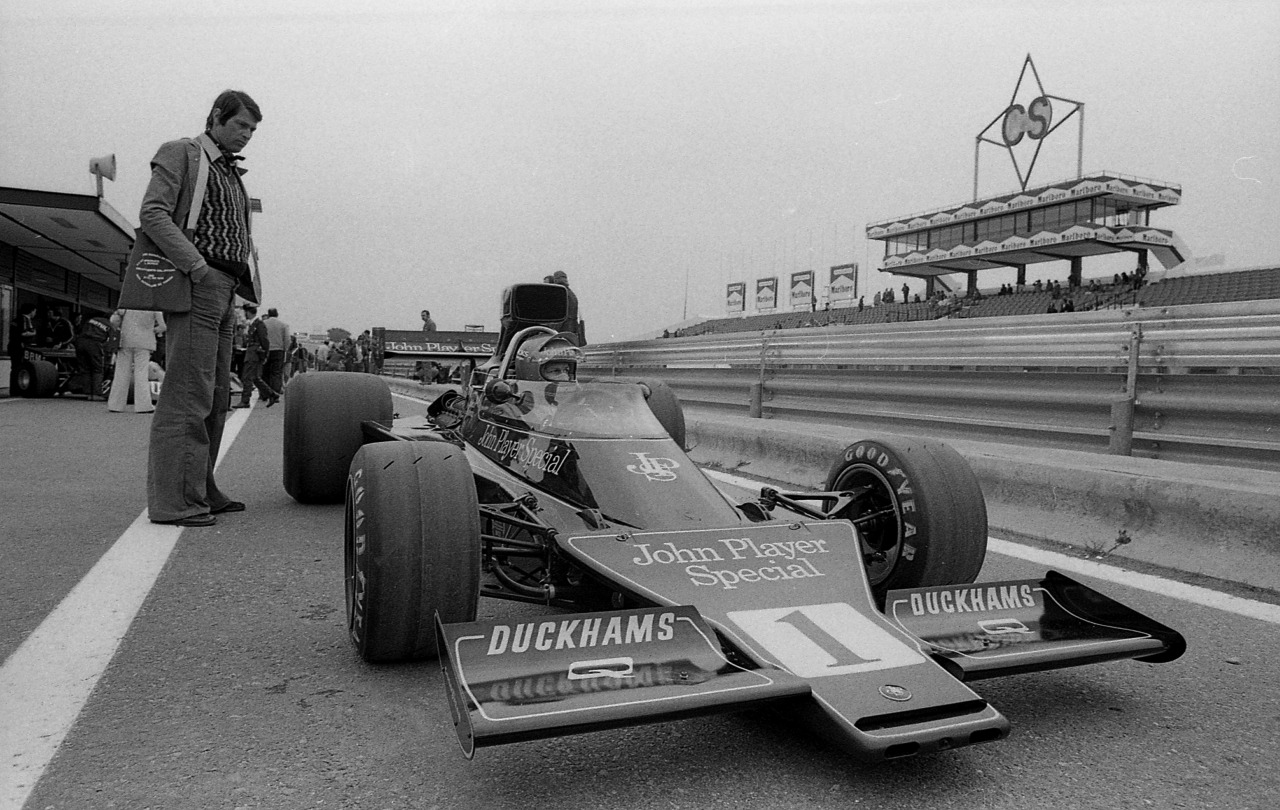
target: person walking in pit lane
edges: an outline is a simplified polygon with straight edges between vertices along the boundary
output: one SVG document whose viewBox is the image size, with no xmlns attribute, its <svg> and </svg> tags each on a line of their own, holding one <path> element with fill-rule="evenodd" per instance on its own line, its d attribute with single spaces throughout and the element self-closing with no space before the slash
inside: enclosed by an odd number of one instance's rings
<svg viewBox="0 0 1280 810">
<path fill-rule="evenodd" d="M 252 392 L 257 389 L 261 401 L 268 405 L 273 404 L 278 398 L 278 394 L 266 384 L 262 377 L 263 363 L 268 354 L 269 340 L 264 322 L 257 317 L 257 308 L 251 304 L 245 304 L 242 308 L 248 322 L 245 327 L 245 356 L 242 369 L 240 402 L 234 408 L 249 408 Z"/>
<path fill-rule="evenodd" d="M 125 412 L 131 381 L 133 390 L 134 413 L 149 413 L 154 411 L 149 379 L 149 362 L 157 344 L 156 338 L 165 331 L 165 322 L 160 312 L 118 309 L 111 317 L 111 324 L 120 331 L 119 346 L 116 354 L 115 369 L 107 404 L 108 410 L 112 412 Z"/>
<path fill-rule="evenodd" d="M 230 404 L 230 368 L 234 327 L 234 296 L 256 303 L 260 298 L 251 233 L 249 198 L 237 163 L 263 117 L 258 106 L 245 92 L 228 90 L 216 97 L 201 135 L 162 144 L 152 161 L 152 174 L 140 209 L 140 227 L 191 282 L 191 310 L 166 314 L 166 377 L 151 425 L 147 483 L 149 519 L 154 523 L 193 527 L 215 526 L 218 514 L 243 511 L 246 505 L 224 494 L 215 480 L 214 469 Z"/>
<path fill-rule="evenodd" d="M 272 398 L 266 402 L 267 408 L 279 402 L 284 384 L 283 374 L 285 354 L 290 344 L 291 332 L 288 324 L 279 319 L 277 308 L 269 308 L 263 321 L 269 339 L 269 348 L 263 374 L 267 387 L 272 390 Z"/>
</svg>

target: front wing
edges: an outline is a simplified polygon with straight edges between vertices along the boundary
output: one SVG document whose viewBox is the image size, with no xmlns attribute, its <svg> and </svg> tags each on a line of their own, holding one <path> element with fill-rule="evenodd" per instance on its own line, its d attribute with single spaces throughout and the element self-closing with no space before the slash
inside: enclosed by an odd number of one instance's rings
<svg viewBox="0 0 1280 810">
<path fill-rule="evenodd" d="M 1008 721 L 961 681 L 1131 657 L 1153 662 L 1176 659 L 1186 647 L 1180 634 L 1062 575 L 1050 572 L 1044 579 L 893 591 L 883 614 L 876 609 L 862 564 L 860 545 L 851 524 L 841 521 L 739 525 L 721 529 L 588 535 L 556 539 L 564 552 L 649 609 L 552 616 L 520 622 L 482 622 L 440 626 L 442 661 L 459 739 L 468 757 L 479 746 L 746 708 L 783 699 L 788 713 L 864 760 L 876 761 L 999 739 L 1008 734 Z"/>
</svg>

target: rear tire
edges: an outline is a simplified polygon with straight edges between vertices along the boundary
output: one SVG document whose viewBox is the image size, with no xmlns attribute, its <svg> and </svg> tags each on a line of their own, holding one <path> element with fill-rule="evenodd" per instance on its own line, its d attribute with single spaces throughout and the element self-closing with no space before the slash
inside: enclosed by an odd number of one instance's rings
<svg viewBox="0 0 1280 810">
<path fill-rule="evenodd" d="M 433 659 L 439 655 L 434 616 L 446 623 L 474 621 L 477 609 L 481 558 L 480 523 L 475 483 L 464 451 L 449 442 L 395 442 L 369 444 L 357 451 L 348 479 L 344 546 L 347 611 L 349 635 L 364 660 L 379 663 Z"/>
<path fill-rule="evenodd" d="M 864 564 L 873 593 L 881 604 L 887 592 L 893 589 L 968 583 L 976 579 L 985 558 L 987 539 L 987 514 L 981 488 L 966 461 L 950 447 L 938 441 L 883 436 L 861 440 L 848 446 L 827 475 L 826 491 L 853 491 L 859 494 L 852 504 L 833 517 L 848 519 L 857 525 L 867 559 Z"/>
<path fill-rule="evenodd" d="M 56 391 L 58 383 L 58 374 L 57 367 L 52 363 L 42 360 L 23 361 L 19 368 L 17 376 L 17 395 L 29 398 L 44 398 L 53 396 Z"/>
<path fill-rule="evenodd" d="M 393 419 L 391 392 L 385 380 L 371 375 L 335 372 L 321 372 L 296 376 L 286 388 L 283 457 L 284 488 L 299 503 L 316 504 L 340 503 L 344 498 L 347 474 L 353 458 L 365 441 L 361 423 L 369 421 L 390 425 Z"/>
</svg>

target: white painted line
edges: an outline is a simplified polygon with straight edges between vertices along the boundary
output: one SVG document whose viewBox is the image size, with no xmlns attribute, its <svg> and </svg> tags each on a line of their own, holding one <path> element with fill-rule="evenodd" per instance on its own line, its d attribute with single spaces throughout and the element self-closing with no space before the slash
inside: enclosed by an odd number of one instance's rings
<svg viewBox="0 0 1280 810">
<path fill-rule="evenodd" d="M 1045 550 L 995 538 L 988 538 L 988 549 L 993 552 L 1061 570 L 1147 591 L 1183 601 L 1275 624 L 1280 624 L 1280 606 L 1233 596 L 1209 589 L 1151 575 L 1134 572 L 1099 562 L 1081 559 L 1057 552 Z M 709 477 L 757 493 L 764 484 L 757 481 L 710 469 L 704 471 Z"/>
<path fill-rule="evenodd" d="M 21 808 L 75 722 L 166 563 L 182 531 L 181 527 L 150 523 L 145 510 L 0 668 L 0 797 L 0 810 Z M 228 418 L 216 466 L 221 463 L 252 409 L 239 409 Z"/>
<path fill-rule="evenodd" d="M 1080 559 L 1059 553 L 989 537 L 988 548 L 996 553 L 1053 567 L 1064 571 L 1092 577 L 1188 602 L 1275 624 L 1280 624 L 1280 606 L 1237 597 L 1209 589 L 1151 575 L 1131 571 L 1094 561 Z"/>
</svg>

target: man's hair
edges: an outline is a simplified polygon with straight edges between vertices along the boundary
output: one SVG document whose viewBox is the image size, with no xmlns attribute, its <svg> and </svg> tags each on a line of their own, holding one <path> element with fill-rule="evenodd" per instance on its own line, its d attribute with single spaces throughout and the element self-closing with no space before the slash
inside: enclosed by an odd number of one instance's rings
<svg viewBox="0 0 1280 810">
<path fill-rule="evenodd" d="M 215 124 L 223 125 L 242 110 L 246 110 L 254 117 L 257 122 L 261 122 L 263 116 L 256 102 L 246 92 L 234 90 L 225 90 L 215 99 L 206 121 L 206 130 L 211 129 Z"/>
</svg>

